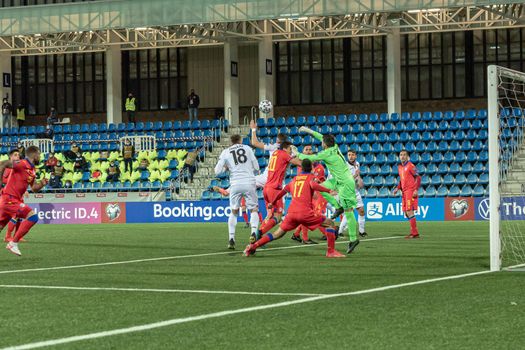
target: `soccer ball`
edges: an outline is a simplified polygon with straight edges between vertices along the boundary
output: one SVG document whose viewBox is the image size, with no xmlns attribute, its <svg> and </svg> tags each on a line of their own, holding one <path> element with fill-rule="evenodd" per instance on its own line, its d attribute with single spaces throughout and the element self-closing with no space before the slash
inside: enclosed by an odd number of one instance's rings
<svg viewBox="0 0 525 350">
<path fill-rule="evenodd" d="M 273 107 L 271 102 L 268 100 L 262 100 L 259 104 L 259 109 L 262 113 L 267 114 L 271 112 Z"/>
</svg>

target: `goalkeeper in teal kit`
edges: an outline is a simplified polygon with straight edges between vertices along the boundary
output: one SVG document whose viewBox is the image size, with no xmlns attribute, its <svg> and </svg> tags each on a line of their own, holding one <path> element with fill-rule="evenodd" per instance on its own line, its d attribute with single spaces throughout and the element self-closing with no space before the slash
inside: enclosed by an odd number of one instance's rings
<svg viewBox="0 0 525 350">
<path fill-rule="evenodd" d="M 335 139 L 333 135 L 323 135 L 306 127 L 301 127 L 298 131 L 307 133 L 311 135 L 322 142 L 323 151 L 313 155 L 297 154 L 299 160 L 308 159 L 312 161 L 323 161 L 326 165 L 332 177 L 332 178 L 322 183 L 322 186 L 338 192 L 339 200 L 326 193 L 320 193 L 336 210 L 332 218 L 333 219 L 344 213 L 348 222 L 350 242 L 347 253 L 351 253 L 359 243 L 356 232 L 356 220 L 353 211 L 356 206 L 355 183 L 354 179 L 347 165 L 344 157 L 335 143 Z"/>
</svg>

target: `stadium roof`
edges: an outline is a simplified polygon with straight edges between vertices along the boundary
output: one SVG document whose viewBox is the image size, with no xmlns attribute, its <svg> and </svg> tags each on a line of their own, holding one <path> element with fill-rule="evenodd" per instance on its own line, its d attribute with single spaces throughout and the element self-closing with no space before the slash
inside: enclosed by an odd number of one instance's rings
<svg viewBox="0 0 525 350">
<path fill-rule="evenodd" d="M 169 46 L 217 45 L 232 37 L 254 41 L 269 35 L 275 41 L 374 35 L 384 35 L 393 27 L 399 27 L 402 32 L 425 32 L 525 26 L 525 16 L 523 5 L 519 1 L 433 0 L 376 1 L 372 0 L 254 0 L 250 1 L 222 0 L 108 0 L 5 8 L 0 11 L 0 51 L 10 51 L 14 54 L 37 54 L 104 50 L 109 45 L 120 45 L 125 49 L 133 49 Z"/>
</svg>

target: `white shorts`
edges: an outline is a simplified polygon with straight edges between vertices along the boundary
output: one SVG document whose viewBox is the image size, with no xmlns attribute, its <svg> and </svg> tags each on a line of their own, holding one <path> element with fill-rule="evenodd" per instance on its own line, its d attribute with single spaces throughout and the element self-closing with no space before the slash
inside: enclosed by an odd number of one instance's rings
<svg viewBox="0 0 525 350">
<path fill-rule="evenodd" d="M 239 210 L 242 198 L 243 196 L 246 202 L 246 206 L 248 210 L 252 210 L 258 207 L 258 199 L 255 186 L 253 185 L 236 185 L 234 186 L 230 186 L 229 191 L 230 208 L 233 210 Z"/>
<path fill-rule="evenodd" d="M 255 176 L 256 184 L 256 188 L 264 188 L 265 185 L 267 181 L 267 172 L 263 172 L 265 173 Z"/>
<path fill-rule="evenodd" d="M 356 191 L 356 208 L 360 208 L 364 207 L 364 204 L 361 193 L 360 192 L 357 188 Z"/>
</svg>

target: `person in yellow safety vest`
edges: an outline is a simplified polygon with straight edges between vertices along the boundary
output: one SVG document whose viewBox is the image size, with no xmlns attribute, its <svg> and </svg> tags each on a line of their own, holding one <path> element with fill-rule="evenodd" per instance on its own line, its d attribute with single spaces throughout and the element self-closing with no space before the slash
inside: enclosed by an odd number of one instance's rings
<svg viewBox="0 0 525 350">
<path fill-rule="evenodd" d="M 132 93 L 130 92 L 129 92 L 125 102 L 125 110 L 127 113 L 128 118 L 128 122 L 135 122 L 136 101 L 136 100 Z"/>
<path fill-rule="evenodd" d="M 22 127 L 24 125 L 25 121 L 25 107 L 21 104 L 19 104 L 16 109 L 16 115 L 18 126 L 18 127 Z"/>
<path fill-rule="evenodd" d="M 122 156 L 124 161 L 125 169 L 124 171 L 126 172 L 129 170 L 130 175 L 133 171 L 132 166 L 135 152 L 135 148 L 134 147 L 129 139 L 126 139 L 122 152 Z"/>
</svg>

